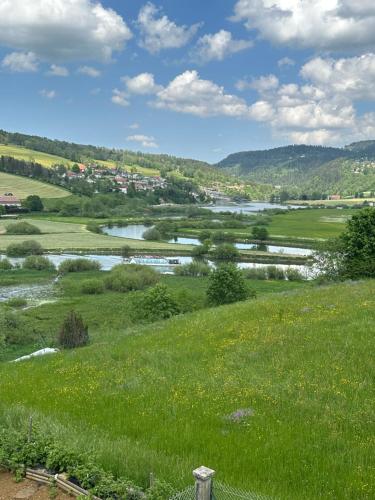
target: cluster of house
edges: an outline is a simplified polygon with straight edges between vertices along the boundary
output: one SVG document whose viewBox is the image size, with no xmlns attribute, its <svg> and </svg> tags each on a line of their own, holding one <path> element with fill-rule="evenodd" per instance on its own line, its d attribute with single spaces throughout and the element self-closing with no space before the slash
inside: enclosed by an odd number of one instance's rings
<svg viewBox="0 0 375 500">
<path fill-rule="evenodd" d="M 92 184 L 102 179 L 112 180 L 113 184 L 113 191 L 120 191 L 126 195 L 131 183 L 136 191 L 153 191 L 158 188 L 165 188 L 167 184 L 166 180 L 158 176 L 151 177 L 136 173 L 131 173 L 120 169 L 110 168 L 103 168 L 92 165 L 87 166 L 83 164 L 78 164 L 79 172 L 78 169 L 73 170 L 69 170 L 63 175 L 68 179 L 83 179 Z"/>
</svg>

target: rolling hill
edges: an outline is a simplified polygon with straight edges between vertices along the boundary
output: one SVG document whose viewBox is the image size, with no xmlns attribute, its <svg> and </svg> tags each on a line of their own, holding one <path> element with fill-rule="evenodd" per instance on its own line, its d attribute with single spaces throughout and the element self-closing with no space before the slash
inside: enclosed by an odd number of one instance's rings
<svg viewBox="0 0 375 500">
<path fill-rule="evenodd" d="M 0 194 L 11 192 L 20 199 L 22 200 L 26 198 L 30 195 L 38 195 L 44 199 L 51 199 L 67 197 L 71 195 L 70 192 L 57 186 L 38 181 L 31 179 L 2 172 L 0 172 Z"/>
<path fill-rule="evenodd" d="M 357 142 L 343 148 L 336 148 L 302 145 L 294 145 L 262 151 L 249 151 L 232 154 L 217 164 L 218 168 L 226 172 L 255 182 L 271 184 L 291 192 L 313 194 L 330 194 L 337 193 L 349 196 L 359 192 L 375 191 L 375 141 Z"/>
</svg>

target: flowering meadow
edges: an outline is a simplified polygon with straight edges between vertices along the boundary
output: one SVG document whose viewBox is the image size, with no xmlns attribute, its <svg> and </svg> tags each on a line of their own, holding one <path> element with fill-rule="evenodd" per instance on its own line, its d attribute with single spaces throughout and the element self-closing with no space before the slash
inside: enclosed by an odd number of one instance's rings
<svg viewBox="0 0 375 500">
<path fill-rule="evenodd" d="M 129 327 L 119 332 L 107 329 L 88 347 L 61 353 L 52 357 L 16 364 L 0 364 L 0 422 L 13 419 L 14 425 L 25 426 L 29 415 L 71 447 L 86 450 L 95 455 L 102 466 L 142 484 L 146 483 L 150 472 L 182 488 L 192 482 L 191 470 L 203 464 L 216 470 L 218 479 L 233 486 L 282 499 L 369 499 L 375 496 L 374 422 L 375 418 L 374 392 L 375 304 L 375 280 L 309 288 L 264 296 L 255 300 L 219 308 L 207 309 L 147 326 Z"/>
</svg>

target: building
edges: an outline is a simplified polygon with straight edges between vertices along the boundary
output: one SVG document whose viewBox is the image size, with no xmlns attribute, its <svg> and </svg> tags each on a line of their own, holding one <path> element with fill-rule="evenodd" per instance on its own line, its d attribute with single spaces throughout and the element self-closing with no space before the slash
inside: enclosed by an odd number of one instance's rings
<svg viewBox="0 0 375 500">
<path fill-rule="evenodd" d="M 6 208 L 20 208 L 21 206 L 21 201 L 15 196 L 11 193 L 5 193 L 4 195 L 0 195 L 0 206 L 2 206 Z"/>
</svg>

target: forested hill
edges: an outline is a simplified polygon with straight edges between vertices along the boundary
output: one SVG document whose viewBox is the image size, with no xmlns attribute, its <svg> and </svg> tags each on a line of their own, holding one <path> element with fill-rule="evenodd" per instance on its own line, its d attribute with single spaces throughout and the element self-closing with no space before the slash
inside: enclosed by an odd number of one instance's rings
<svg viewBox="0 0 375 500">
<path fill-rule="evenodd" d="M 303 145 L 294 145 L 261 151 L 248 151 L 232 154 L 217 164 L 218 168 L 228 173 L 256 182 L 271 184 L 295 192 L 311 194 L 311 193 L 353 195 L 357 193 L 375 190 L 375 141 L 364 141 L 341 148 Z"/>
</svg>

